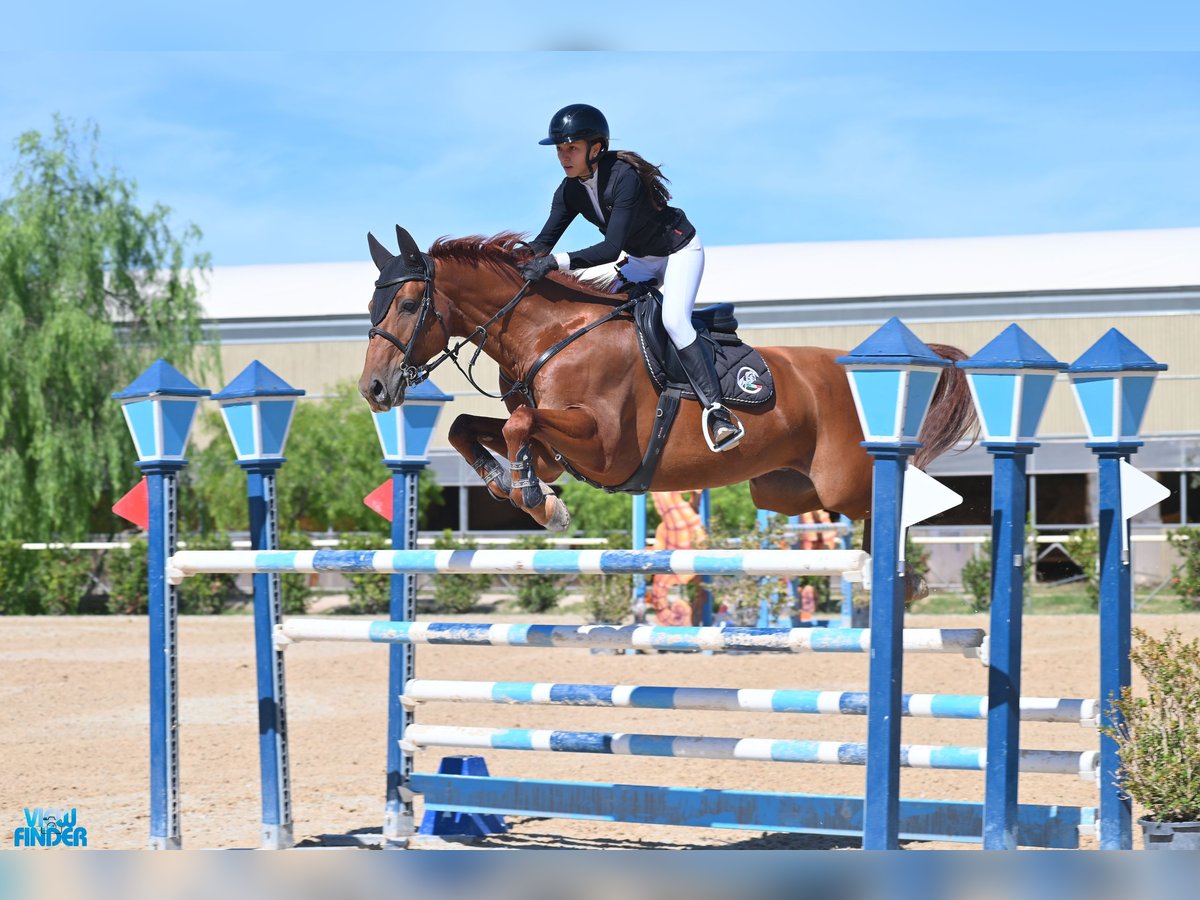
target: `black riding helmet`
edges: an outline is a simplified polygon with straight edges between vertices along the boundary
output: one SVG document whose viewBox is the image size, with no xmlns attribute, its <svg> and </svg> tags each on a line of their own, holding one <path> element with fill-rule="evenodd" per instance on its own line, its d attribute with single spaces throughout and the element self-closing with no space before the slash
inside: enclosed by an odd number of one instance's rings
<svg viewBox="0 0 1200 900">
<path fill-rule="evenodd" d="M 561 109 L 552 117 L 546 138 L 539 141 L 540 145 L 555 145 L 580 140 L 591 142 L 600 141 L 606 149 L 610 136 L 607 120 L 600 110 L 587 104 L 571 104 Z"/>
</svg>

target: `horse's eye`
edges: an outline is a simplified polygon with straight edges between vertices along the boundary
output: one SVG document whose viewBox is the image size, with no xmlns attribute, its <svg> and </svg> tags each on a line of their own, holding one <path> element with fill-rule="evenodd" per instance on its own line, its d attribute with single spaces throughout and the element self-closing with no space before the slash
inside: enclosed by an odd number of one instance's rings
<svg viewBox="0 0 1200 900">
<path fill-rule="evenodd" d="M 401 305 L 401 312 L 410 313 L 417 309 L 418 303 L 416 300 L 406 300 Z"/>
</svg>

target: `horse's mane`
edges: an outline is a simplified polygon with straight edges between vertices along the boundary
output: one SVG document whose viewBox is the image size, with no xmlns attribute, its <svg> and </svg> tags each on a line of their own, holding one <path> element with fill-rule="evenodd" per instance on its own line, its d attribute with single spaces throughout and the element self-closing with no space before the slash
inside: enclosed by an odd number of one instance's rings
<svg viewBox="0 0 1200 900">
<path fill-rule="evenodd" d="M 521 252 L 526 245 L 526 234 L 507 231 L 488 237 L 477 235 L 455 238 L 444 236 L 437 238 L 429 248 L 429 256 L 436 260 L 445 260 L 486 267 L 520 281 L 517 265 L 523 260 Z M 573 288 L 591 296 L 602 295 L 611 303 L 615 296 L 608 291 L 613 279 L 604 277 L 586 278 L 566 272 L 555 272 L 549 276 L 564 286 Z"/>
</svg>

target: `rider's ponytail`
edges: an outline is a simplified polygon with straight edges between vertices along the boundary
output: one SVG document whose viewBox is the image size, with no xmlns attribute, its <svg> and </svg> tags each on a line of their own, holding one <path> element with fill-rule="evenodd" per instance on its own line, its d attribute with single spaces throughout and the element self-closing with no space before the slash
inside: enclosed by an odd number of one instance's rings
<svg viewBox="0 0 1200 900">
<path fill-rule="evenodd" d="M 659 210 L 663 209 L 671 198 L 671 194 L 666 185 L 669 181 L 659 167 L 649 162 L 635 152 L 623 150 L 618 150 L 616 154 L 618 158 L 633 167 L 642 183 L 654 207 Z"/>
</svg>

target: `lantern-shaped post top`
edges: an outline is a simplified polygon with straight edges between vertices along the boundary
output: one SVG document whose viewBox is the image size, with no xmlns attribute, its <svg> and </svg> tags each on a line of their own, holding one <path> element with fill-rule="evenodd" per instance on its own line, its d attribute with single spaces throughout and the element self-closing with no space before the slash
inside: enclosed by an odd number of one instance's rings
<svg viewBox="0 0 1200 900">
<path fill-rule="evenodd" d="M 119 400 L 141 463 L 184 463 L 183 456 L 198 402 L 212 392 L 197 386 L 165 360 L 159 358 L 123 390 L 112 394 L 112 399 Z"/>
<path fill-rule="evenodd" d="M 1016 324 L 1012 324 L 971 358 L 955 363 L 966 372 L 972 397 L 984 435 L 984 444 L 1036 446 L 1034 438 L 1057 373 L 1068 367 L 1052 356 Z"/>
<path fill-rule="evenodd" d="M 1115 328 L 1107 332 L 1069 367 L 1067 371 L 1089 436 L 1089 445 L 1140 444 L 1137 439 L 1157 373 L 1167 369 L 1167 365 L 1154 360 Z"/>
<path fill-rule="evenodd" d="M 424 464 L 427 460 L 427 452 L 442 406 L 453 399 L 452 395 L 445 394 L 431 381 L 427 379 L 408 389 L 402 404 L 389 410 L 374 414 L 374 420 L 385 463 L 409 463 Z"/>
<path fill-rule="evenodd" d="M 211 398 L 219 402 L 227 430 L 233 443 L 239 463 L 281 462 L 297 399 L 306 392 L 292 387 L 279 376 L 259 361 L 255 359 L 221 391 Z"/>
<path fill-rule="evenodd" d="M 897 318 L 893 317 L 850 353 L 837 359 L 847 370 L 852 392 L 867 445 L 914 446 L 942 370 L 952 363 L 931 350 Z"/>
</svg>

